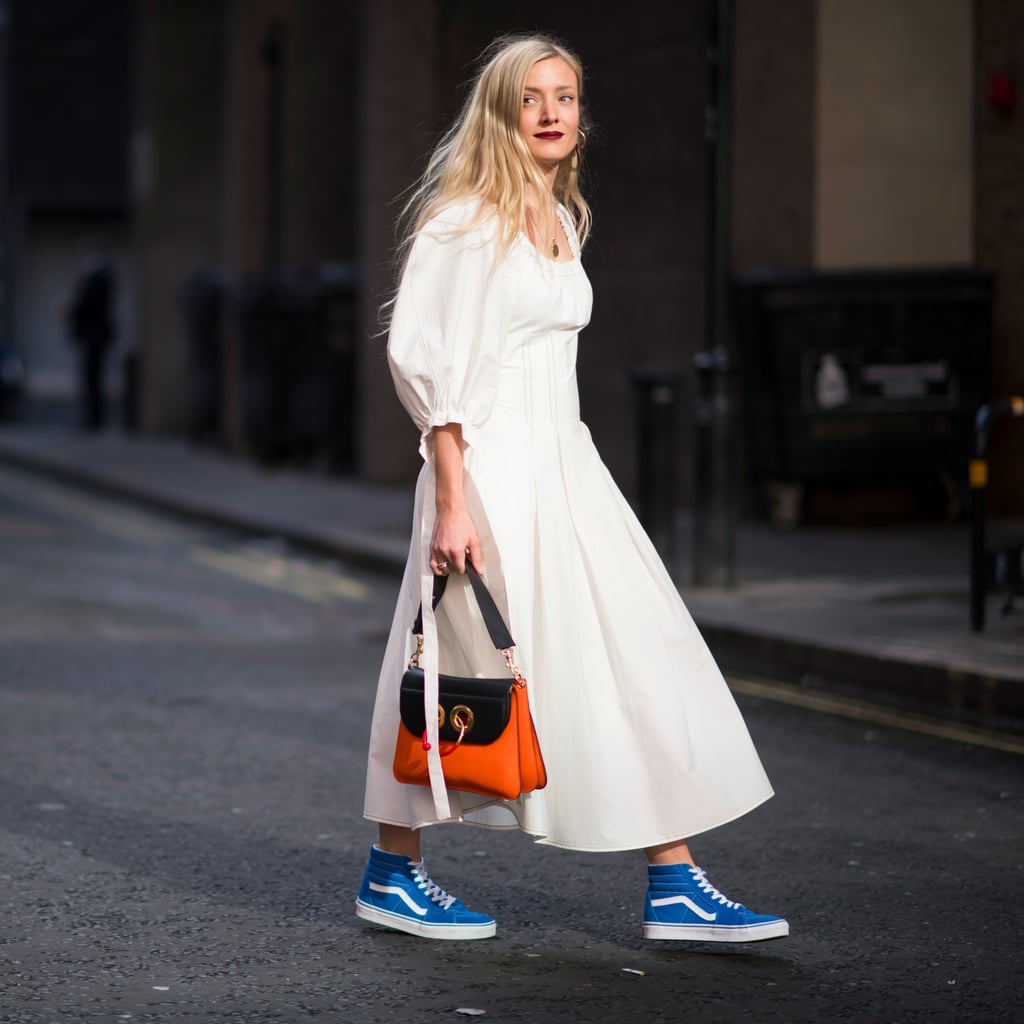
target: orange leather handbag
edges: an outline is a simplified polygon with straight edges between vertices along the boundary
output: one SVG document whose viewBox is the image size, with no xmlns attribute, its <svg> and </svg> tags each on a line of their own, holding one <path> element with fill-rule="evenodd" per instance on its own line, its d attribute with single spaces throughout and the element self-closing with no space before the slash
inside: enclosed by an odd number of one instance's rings
<svg viewBox="0 0 1024 1024">
<path fill-rule="evenodd" d="M 481 678 L 439 674 L 438 733 L 445 782 L 448 788 L 509 800 L 546 785 L 547 775 L 529 706 L 527 682 L 512 658 L 515 644 L 489 592 L 474 567 L 467 562 L 467 572 L 492 642 L 505 658 L 512 678 Z M 401 681 L 399 726 L 393 768 L 397 781 L 429 787 L 427 735 L 424 702 L 424 672 L 418 665 L 423 646 L 422 607 L 412 628 L 418 645 Z M 433 606 L 441 600 L 448 578 L 440 575 L 434 581 Z"/>
</svg>

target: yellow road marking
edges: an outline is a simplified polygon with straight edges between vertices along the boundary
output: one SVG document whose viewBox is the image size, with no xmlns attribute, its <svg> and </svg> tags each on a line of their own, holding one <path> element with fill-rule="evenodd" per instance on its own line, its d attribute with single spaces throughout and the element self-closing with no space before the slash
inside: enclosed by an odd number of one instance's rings
<svg viewBox="0 0 1024 1024">
<path fill-rule="evenodd" d="M 61 524 L 46 524 L 30 521 L 24 517 L 20 517 L 0 515 L 0 538 L 9 539 L 40 539 L 44 540 L 62 537 L 70 533 L 69 528 Z"/>
<path fill-rule="evenodd" d="M 1024 754 L 1024 738 L 971 726 L 934 720 L 907 712 L 900 712 L 863 701 L 813 692 L 788 684 L 730 676 L 728 680 L 730 687 L 737 692 L 824 713 L 941 738 L 1016 754 Z"/>
<path fill-rule="evenodd" d="M 193 545 L 191 555 L 195 561 L 256 583 L 277 588 L 312 602 L 325 603 L 338 599 L 361 601 L 366 599 L 369 589 L 357 580 L 292 559 L 256 551 L 231 553 Z M 187 540 L 195 537 L 195 531 L 169 523 L 163 523 L 142 513 L 114 511 L 106 507 L 104 500 L 65 491 L 61 486 L 43 483 L 7 469 L 0 469 L 0 485 L 22 494 L 75 524 L 83 523 L 102 532 L 149 546 L 163 544 L 170 540 Z"/>
<path fill-rule="evenodd" d="M 202 564 L 240 577 L 252 582 L 288 592 L 311 602 L 326 603 L 339 598 L 356 601 L 366 600 L 368 588 L 357 580 L 290 559 L 258 552 L 232 553 L 205 547 L 192 547 L 191 558 Z"/>
</svg>

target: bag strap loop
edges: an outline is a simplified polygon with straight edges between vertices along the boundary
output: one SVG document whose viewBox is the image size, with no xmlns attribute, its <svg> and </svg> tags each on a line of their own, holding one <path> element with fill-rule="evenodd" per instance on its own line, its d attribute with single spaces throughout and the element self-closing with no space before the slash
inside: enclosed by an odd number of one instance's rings
<svg viewBox="0 0 1024 1024">
<path fill-rule="evenodd" d="M 471 586 L 482 614 L 490 639 L 497 650 L 502 652 L 515 647 L 515 643 L 494 600 L 476 569 L 467 556 L 466 567 Z M 443 596 L 448 582 L 448 576 L 435 576 L 432 603 L 434 610 Z M 412 630 L 413 635 L 422 643 L 423 627 L 422 623 L 423 609 L 421 602 Z"/>
</svg>

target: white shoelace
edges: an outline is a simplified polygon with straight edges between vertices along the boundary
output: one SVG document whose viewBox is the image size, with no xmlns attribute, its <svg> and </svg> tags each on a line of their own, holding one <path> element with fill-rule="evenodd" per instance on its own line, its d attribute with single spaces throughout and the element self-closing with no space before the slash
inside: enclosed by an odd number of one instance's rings
<svg viewBox="0 0 1024 1024">
<path fill-rule="evenodd" d="M 436 884 L 432 882 L 426 873 L 424 861 L 410 865 L 413 877 L 421 891 L 434 902 L 439 904 L 444 909 L 448 910 L 457 899 L 453 896 L 448 894 Z"/>
<path fill-rule="evenodd" d="M 707 879 L 704 870 L 694 866 L 690 869 L 693 877 L 699 888 L 713 900 L 717 901 L 730 908 L 740 907 L 743 905 L 730 900 L 723 894 L 718 891 Z"/>
</svg>

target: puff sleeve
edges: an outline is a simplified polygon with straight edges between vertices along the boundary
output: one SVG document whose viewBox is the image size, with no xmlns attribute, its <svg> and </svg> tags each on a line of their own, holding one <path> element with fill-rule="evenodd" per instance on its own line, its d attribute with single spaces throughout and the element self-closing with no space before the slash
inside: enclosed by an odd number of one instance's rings
<svg viewBox="0 0 1024 1024">
<path fill-rule="evenodd" d="M 423 226 L 412 244 L 395 301 L 387 348 L 388 360 L 398 397 L 421 433 L 420 450 L 425 460 L 430 458 L 429 441 L 432 427 L 459 422 L 465 443 L 473 446 L 475 431 L 488 419 L 495 399 L 503 344 L 508 333 L 510 301 L 508 277 L 497 262 L 494 221 L 464 230 L 476 208 L 474 203 L 445 210 Z"/>
</svg>

